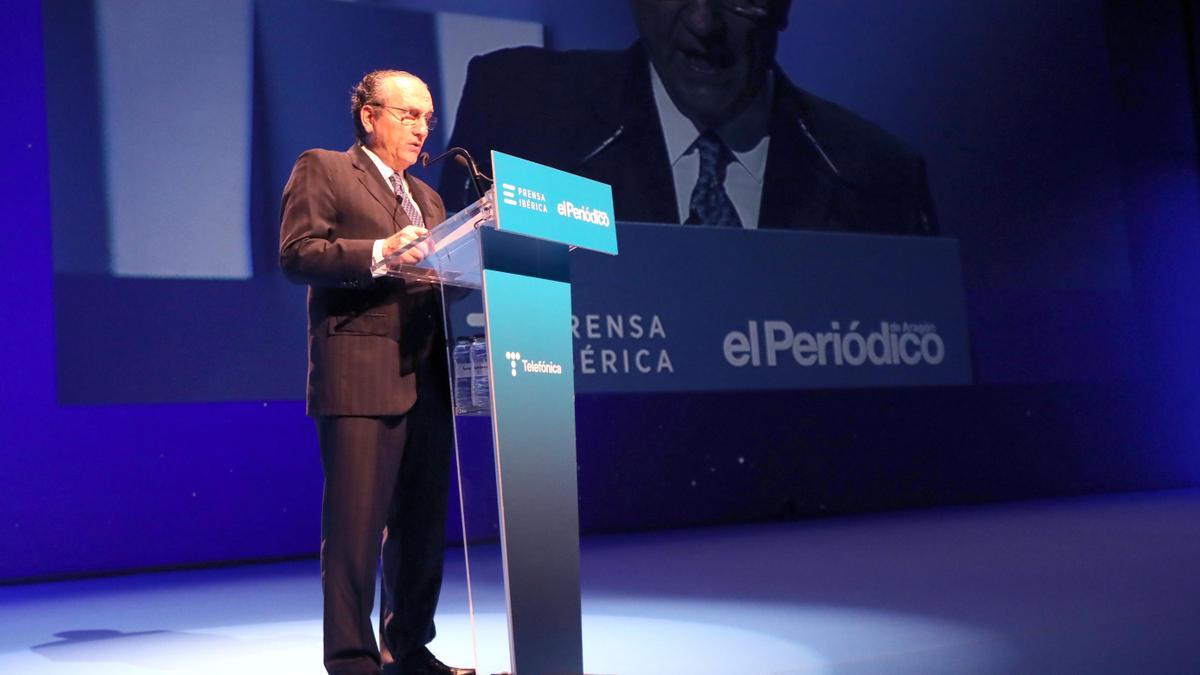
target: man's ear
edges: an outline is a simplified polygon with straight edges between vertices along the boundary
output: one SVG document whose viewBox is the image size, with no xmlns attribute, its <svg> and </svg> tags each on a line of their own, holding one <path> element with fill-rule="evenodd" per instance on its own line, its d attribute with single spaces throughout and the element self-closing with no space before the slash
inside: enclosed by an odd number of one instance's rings
<svg viewBox="0 0 1200 675">
<path fill-rule="evenodd" d="M 360 118 L 360 122 L 366 134 L 369 135 L 373 133 L 373 129 L 374 115 L 372 107 L 368 105 L 364 105 L 359 112 Z"/>
</svg>

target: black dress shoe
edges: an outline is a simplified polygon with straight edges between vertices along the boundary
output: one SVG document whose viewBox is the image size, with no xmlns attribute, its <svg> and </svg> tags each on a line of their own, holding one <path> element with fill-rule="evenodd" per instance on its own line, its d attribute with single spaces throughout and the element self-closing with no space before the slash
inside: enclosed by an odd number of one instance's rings
<svg viewBox="0 0 1200 675">
<path fill-rule="evenodd" d="M 404 660 L 402 671 L 403 675 L 475 675 L 476 671 L 472 668 L 459 668 L 446 665 L 438 659 L 426 648 L 422 648 L 409 656 Z"/>
</svg>

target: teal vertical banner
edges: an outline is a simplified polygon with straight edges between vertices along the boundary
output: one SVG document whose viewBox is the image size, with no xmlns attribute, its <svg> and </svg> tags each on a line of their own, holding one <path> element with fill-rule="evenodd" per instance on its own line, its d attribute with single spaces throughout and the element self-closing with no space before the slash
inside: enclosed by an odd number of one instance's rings
<svg viewBox="0 0 1200 675">
<path fill-rule="evenodd" d="M 582 641 L 579 581 L 578 506 L 577 497 L 570 284 L 564 282 L 485 269 L 483 283 L 492 394 L 496 461 L 513 664 L 517 673 L 582 673 Z"/>
<path fill-rule="evenodd" d="M 496 198 L 496 227 L 500 230 L 615 255 L 618 251 L 611 186 L 503 153 L 492 151 Z"/>
</svg>

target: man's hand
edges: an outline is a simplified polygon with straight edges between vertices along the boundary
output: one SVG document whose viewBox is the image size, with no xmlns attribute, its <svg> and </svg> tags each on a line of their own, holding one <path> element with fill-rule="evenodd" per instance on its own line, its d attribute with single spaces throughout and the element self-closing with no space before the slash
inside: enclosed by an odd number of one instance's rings
<svg viewBox="0 0 1200 675">
<path fill-rule="evenodd" d="M 422 227 L 410 225 L 390 236 L 383 242 L 382 253 L 384 259 L 388 259 L 394 252 L 401 249 L 415 241 L 428 235 L 427 229 Z M 411 247 L 392 262 L 392 264 L 414 264 L 420 261 L 427 255 L 429 247 L 428 243 L 423 243 Z"/>
</svg>

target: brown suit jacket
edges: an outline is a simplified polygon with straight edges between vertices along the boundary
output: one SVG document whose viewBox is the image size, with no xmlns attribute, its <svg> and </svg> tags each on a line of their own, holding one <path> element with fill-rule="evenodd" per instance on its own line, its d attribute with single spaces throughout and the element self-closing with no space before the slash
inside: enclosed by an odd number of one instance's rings
<svg viewBox="0 0 1200 675">
<path fill-rule="evenodd" d="M 391 278 L 372 279 L 370 268 L 373 241 L 387 237 L 410 223 L 393 192 L 365 152 L 357 144 L 345 152 L 315 149 L 304 152 L 297 161 L 283 193 L 280 241 L 280 264 L 290 280 L 308 284 L 308 367 L 307 410 L 310 416 L 333 415 L 380 416 L 405 414 L 417 400 L 417 372 L 433 351 L 441 322 L 439 295 L 433 287 Z M 428 227 L 445 220 L 443 201 L 429 185 L 409 175 L 407 181 Z"/>
</svg>

